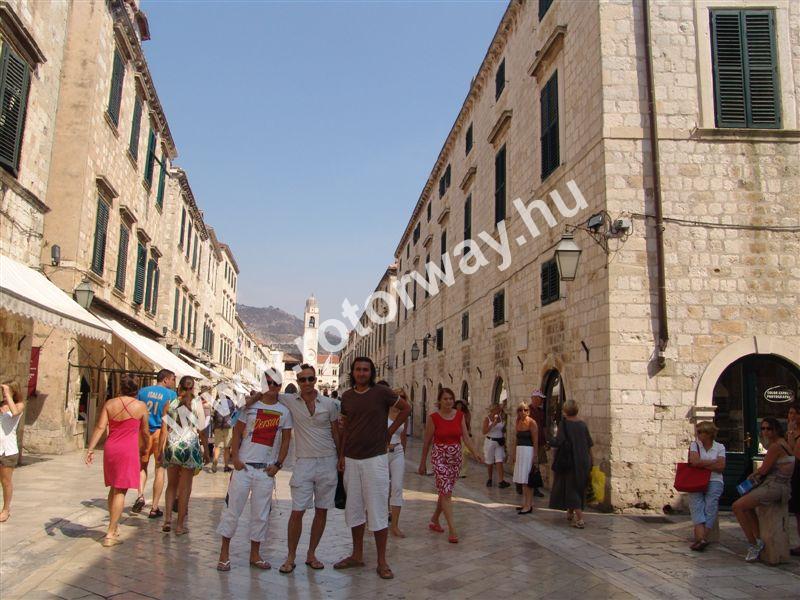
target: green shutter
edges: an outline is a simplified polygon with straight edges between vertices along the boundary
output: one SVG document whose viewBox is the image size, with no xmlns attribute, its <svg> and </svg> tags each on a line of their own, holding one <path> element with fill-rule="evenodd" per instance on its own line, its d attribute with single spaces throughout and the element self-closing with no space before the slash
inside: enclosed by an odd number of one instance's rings
<svg viewBox="0 0 800 600">
<path fill-rule="evenodd" d="M 154 260 L 150 259 L 147 263 L 146 274 L 144 309 L 150 313 L 152 296 L 152 283 L 156 265 Z"/>
<path fill-rule="evenodd" d="M 118 255 L 117 258 L 117 268 L 115 282 L 115 287 L 120 291 L 124 291 L 126 282 L 126 277 L 127 259 L 129 239 L 129 230 L 125 225 L 121 225 L 120 227 Z"/>
<path fill-rule="evenodd" d="M 558 269 L 557 263 L 554 258 L 542 263 L 540 272 L 541 288 L 540 297 L 542 306 L 547 305 L 560 299 L 560 275 Z"/>
<path fill-rule="evenodd" d="M 156 205 L 159 209 L 163 208 L 163 204 L 165 185 L 165 158 L 162 154 L 162 158 L 159 164 L 160 167 L 156 201 Z"/>
<path fill-rule="evenodd" d="M 175 292 L 174 304 L 173 319 L 173 323 L 172 327 L 173 331 L 178 331 L 178 321 L 180 298 L 180 293 L 179 288 L 176 287 Z"/>
<path fill-rule="evenodd" d="M 497 154 L 495 160 L 495 224 L 505 219 L 506 215 L 506 148 L 504 145 Z"/>
<path fill-rule="evenodd" d="M 505 60 L 503 59 L 499 65 L 497 69 L 495 77 L 496 91 L 496 100 L 500 97 L 505 86 Z"/>
<path fill-rule="evenodd" d="M 193 222 L 189 221 L 188 226 L 188 230 L 186 246 L 185 253 L 186 258 L 188 259 L 190 255 L 190 250 L 192 238 L 192 223 Z M 227 268 L 227 262 L 226 265 Z"/>
<path fill-rule="evenodd" d="M 147 259 L 147 255 L 145 247 L 141 242 L 138 242 L 137 247 L 137 257 L 133 300 L 135 304 L 140 305 L 142 304 L 144 298 L 145 276 L 145 272 Z"/>
<path fill-rule="evenodd" d="M 781 128 L 774 16 L 773 10 L 741 10 L 723 9 L 711 11 L 712 49 L 716 126 L 722 128 Z"/>
<path fill-rule="evenodd" d="M 99 199 L 97 208 L 95 233 L 91 266 L 92 271 L 101 276 L 103 276 L 109 214 L 109 206 L 101 199 Z"/>
<path fill-rule="evenodd" d="M 0 56 L 0 164 L 16 175 L 19 163 L 20 150 L 25 118 L 29 84 L 30 70 L 29 65 L 4 42 Z"/>
<path fill-rule="evenodd" d="M 471 239 L 471 205 L 472 199 L 470 194 L 465 201 L 464 210 L 464 240 Z"/>
<path fill-rule="evenodd" d="M 153 173 L 154 168 L 156 141 L 156 135 L 151 126 L 148 141 L 148 147 L 144 175 L 144 179 L 149 189 L 152 185 Z"/>
<path fill-rule="evenodd" d="M 496 326 L 503 324 L 505 321 L 504 292 L 502 291 L 495 294 L 493 300 L 493 324 Z"/>
<path fill-rule="evenodd" d="M 546 83 L 540 94 L 540 122 L 541 126 L 540 137 L 541 165 L 541 179 L 543 180 L 553 172 L 560 164 L 559 139 L 558 98 L 558 92 L 557 73 L 554 73 L 550 80 Z"/>
<path fill-rule="evenodd" d="M 119 125 L 119 119 L 121 103 L 123 85 L 125 70 L 125 66 L 121 55 L 115 47 L 113 61 L 111 85 L 107 112 L 112 121 L 115 125 Z"/>
<path fill-rule="evenodd" d="M 132 123 L 131 128 L 131 134 L 129 144 L 129 153 L 134 160 L 138 159 L 139 140 L 141 127 L 142 105 L 141 99 L 137 96 L 135 99 Z"/>
<path fill-rule="evenodd" d="M 192 270 L 196 269 L 197 263 L 198 242 L 198 238 L 196 234 L 195 235 L 194 240 L 194 244 L 192 254 Z"/>
<path fill-rule="evenodd" d="M 186 211 L 185 206 L 182 211 L 180 230 L 180 234 L 178 246 L 179 248 L 183 247 L 186 222 Z"/>
<path fill-rule="evenodd" d="M 151 306 L 151 312 L 155 314 L 157 310 L 158 298 L 158 293 L 160 274 L 160 270 L 158 267 L 158 263 L 156 263 L 156 268 L 154 273 L 153 282 L 153 286 Z"/>
</svg>

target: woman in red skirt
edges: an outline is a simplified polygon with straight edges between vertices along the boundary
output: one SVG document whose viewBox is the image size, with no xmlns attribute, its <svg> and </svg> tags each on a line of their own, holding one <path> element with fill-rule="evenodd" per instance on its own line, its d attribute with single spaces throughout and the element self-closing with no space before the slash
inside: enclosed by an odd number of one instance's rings
<svg viewBox="0 0 800 600">
<path fill-rule="evenodd" d="M 462 464 L 462 454 L 461 443 L 462 439 L 468 449 L 479 462 L 483 463 L 483 457 L 476 450 L 467 429 L 462 412 L 454 409 L 455 395 L 450 388 L 441 388 L 437 401 L 439 410 L 431 414 L 426 424 L 421 460 L 418 472 L 422 475 L 426 474 L 427 456 L 432 443 L 431 460 L 435 476 L 435 482 L 438 493 L 437 506 L 429 524 L 429 529 L 440 533 L 444 531 L 439 522 L 440 516 L 443 512 L 448 525 L 449 543 L 457 543 L 458 539 L 452 509 L 451 495 Z"/>
</svg>

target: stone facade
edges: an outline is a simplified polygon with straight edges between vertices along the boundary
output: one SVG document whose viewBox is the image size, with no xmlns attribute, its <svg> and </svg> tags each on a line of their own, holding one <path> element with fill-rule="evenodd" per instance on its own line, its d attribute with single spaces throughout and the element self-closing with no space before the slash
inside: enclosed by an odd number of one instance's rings
<svg viewBox="0 0 800 600">
<path fill-rule="evenodd" d="M 415 300 L 413 308 L 400 305 L 393 345 L 398 364 L 391 383 L 412 390 L 415 422 L 424 421 L 441 385 L 470 400 L 474 417 L 481 418 L 493 400 L 517 404 L 541 386 L 548 395 L 548 428 L 551 432 L 564 398 L 576 399 L 594 437 L 596 462 L 609 478 L 605 505 L 617 508 L 656 508 L 679 501 L 672 487 L 675 463 L 685 456 L 694 419 L 714 416 L 711 390 L 724 367 L 746 354 L 769 354 L 800 367 L 799 338 L 800 165 L 797 92 L 800 87 L 800 56 L 790 51 L 800 42 L 800 9 L 795 2 L 657 1 L 649 3 L 662 206 L 668 340 L 664 348 L 658 339 L 667 332 L 659 318 L 654 174 L 648 103 L 647 52 L 642 1 L 554 2 L 540 19 L 536 2 L 511 2 L 414 209 L 395 254 L 400 294 Z M 708 11 L 715 6 L 774 7 L 783 122 L 779 131 L 715 128 Z M 552 258 L 563 234 L 571 232 L 582 251 L 575 281 L 552 281 Z M 541 110 L 548 85 L 557 86 L 558 162 L 545 171 L 541 154 L 549 131 Z M 430 294 L 407 276 L 413 271 L 424 273 L 427 261 L 439 265 L 442 251 L 449 253 L 455 281 Z M 458 245 L 469 235 L 488 263 L 469 276 L 460 271 Z M 486 239 L 501 240 L 495 199 L 504 195 L 508 256 L 503 260 Z M 497 173 L 504 147 L 505 185 L 498 194 Z M 601 218 L 598 236 L 586 226 L 589 216 Z M 366 339 L 353 336 L 348 346 L 363 352 Z M 611 228 L 618 218 L 630 220 L 632 228 Z M 415 342 L 421 351 L 416 362 L 410 356 Z"/>
</svg>

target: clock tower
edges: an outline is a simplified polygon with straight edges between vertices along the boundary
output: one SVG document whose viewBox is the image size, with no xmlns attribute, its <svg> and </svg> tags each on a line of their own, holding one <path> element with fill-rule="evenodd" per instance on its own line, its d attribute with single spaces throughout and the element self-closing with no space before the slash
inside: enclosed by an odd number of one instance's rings
<svg viewBox="0 0 800 600">
<path fill-rule="evenodd" d="M 306 301 L 304 316 L 303 351 L 303 361 L 317 368 L 318 337 L 319 325 L 319 309 L 317 301 L 313 294 Z"/>
</svg>

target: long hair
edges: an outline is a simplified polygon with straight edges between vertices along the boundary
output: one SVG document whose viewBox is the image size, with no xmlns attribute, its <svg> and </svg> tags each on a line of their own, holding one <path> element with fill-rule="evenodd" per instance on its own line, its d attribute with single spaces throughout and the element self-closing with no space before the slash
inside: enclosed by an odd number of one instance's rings
<svg viewBox="0 0 800 600">
<path fill-rule="evenodd" d="M 356 363 L 361 362 L 367 362 L 370 366 L 370 372 L 369 387 L 374 387 L 376 384 L 377 371 L 374 363 L 371 358 L 365 356 L 361 356 L 353 359 L 351 367 L 350 376 L 350 385 L 353 386 L 355 385 L 354 370 Z"/>
<path fill-rule="evenodd" d="M 135 397 L 136 394 L 139 388 L 139 384 L 137 379 L 133 375 L 129 374 L 125 374 L 120 377 L 120 390 L 123 395 Z"/>
<path fill-rule="evenodd" d="M 188 375 L 181 377 L 178 387 L 178 395 L 180 396 L 182 391 L 189 391 L 190 395 L 190 400 L 195 397 L 194 388 L 195 379 Z M 188 383 L 192 384 L 191 388 L 186 387 Z"/>
<path fill-rule="evenodd" d="M 776 436 L 781 438 L 785 436 L 784 428 L 780 422 L 776 418 L 772 417 L 768 417 L 761 419 L 761 423 L 768 423 L 771 427 Z"/>
</svg>

